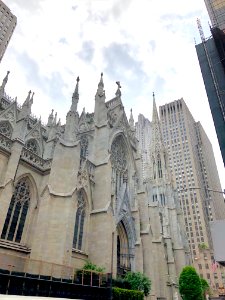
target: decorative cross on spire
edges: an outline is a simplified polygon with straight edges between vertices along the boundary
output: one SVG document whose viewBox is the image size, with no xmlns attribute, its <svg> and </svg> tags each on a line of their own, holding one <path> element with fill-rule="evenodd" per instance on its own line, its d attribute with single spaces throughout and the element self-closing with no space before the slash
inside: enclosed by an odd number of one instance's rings
<svg viewBox="0 0 225 300">
<path fill-rule="evenodd" d="M 121 97 L 121 89 L 120 91 L 121 87 L 120 81 L 116 81 L 116 83 L 118 87 L 116 92 L 115 95 L 119 97 L 120 95 Z"/>
</svg>

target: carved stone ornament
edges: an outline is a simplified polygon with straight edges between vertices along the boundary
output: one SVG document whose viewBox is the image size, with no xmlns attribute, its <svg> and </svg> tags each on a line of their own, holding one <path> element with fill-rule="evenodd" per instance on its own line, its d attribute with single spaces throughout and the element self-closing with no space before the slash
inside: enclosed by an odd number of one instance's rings
<svg viewBox="0 0 225 300">
<path fill-rule="evenodd" d="M 15 121 L 15 117 L 13 111 L 9 111 L 5 114 L 5 118 L 6 118 L 11 121 L 14 122 Z"/>
<path fill-rule="evenodd" d="M 88 187 L 88 174 L 86 170 L 83 170 L 78 172 L 77 185 L 77 189 L 86 188 Z"/>
<path fill-rule="evenodd" d="M 116 122 L 117 118 L 117 114 L 113 111 L 109 111 L 108 114 L 108 120 L 110 125 L 113 126 L 114 126 L 114 125 Z"/>
<path fill-rule="evenodd" d="M 0 133 L 9 138 L 11 137 L 12 133 L 12 129 L 10 124 L 8 123 L 10 122 L 4 121 L 0 123 Z"/>
<path fill-rule="evenodd" d="M 32 137 L 37 138 L 39 138 L 39 131 L 38 130 L 34 130 L 32 134 Z"/>
</svg>

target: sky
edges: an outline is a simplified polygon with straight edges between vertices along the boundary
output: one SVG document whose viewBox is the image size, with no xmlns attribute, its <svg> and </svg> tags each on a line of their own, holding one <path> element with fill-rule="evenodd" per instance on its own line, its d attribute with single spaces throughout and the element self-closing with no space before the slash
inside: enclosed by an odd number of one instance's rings
<svg viewBox="0 0 225 300">
<path fill-rule="evenodd" d="M 85 106 L 86 112 L 94 112 L 94 99 L 101 72 L 104 72 L 104 81 L 107 101 L 113 98 L 117 89 L 116 81 L 120 81 L 122 88 L 122 99 L 128 118 L 131 107 L 136 122 L 139 112 L 151 120 L 152 110 L 152 94 L 154 90 L 157 106 L 165 104 L 183 97 L 196 121 L 200 121 L 212 143 L 223 190 L 225 186 L 224 168 L 201 74 L 195 49 L 195 42 L 199 43 L 200 39 L 196 19 L 200 18 L 206 37 L 210 35 L 208 14 L 205 7 L 204 0 L 117 0 L 68 0 L 64 1 L 46 0 L 4 0 L 5 3 L 17 17 L 17 26 L 9 44 L 8 48 L 0 66 L 0 81 L 4 78 L 6 72 L 10 69 L 10 75 L 5 92 L 13 98 L 17 96 L 18 102 L 22 104 L 29 90 L 35 91 L 32 113 L 39 118 L 40 114 L 45 124 L 49 114 L 53 108 L 63 123 L 71 104 L 71 98 L 75 85 L 77 76 L 80 76 L 80 98 L 78 106 L 79 113 Z"/>
</svg>

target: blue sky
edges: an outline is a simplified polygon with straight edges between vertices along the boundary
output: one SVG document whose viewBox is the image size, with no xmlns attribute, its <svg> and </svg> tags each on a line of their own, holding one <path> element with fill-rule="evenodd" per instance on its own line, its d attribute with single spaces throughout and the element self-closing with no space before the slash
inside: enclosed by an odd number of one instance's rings
<svg viewBox="0 0 225 300">
<path fill-rule="evenodd" d="M 101 71 L 103 72 L 107 101 L 114 96 L 116 89 L 116 81 L 121 81 L 123 102 L 127 113 L 132 107 L 135 120 L 140 112 L 151 120 L 152 102 L 152 92 L 155 91 L 157 106 L 161 105 L 183 97 L 196 120 L 201 122 L 212 142 L 221 179 L 224 178 L 224 169 L 197 58 L 194 39 L 200 42 L 196 19 L 200 17 L 206 36 L 209 36 L 208 21 L 208 15 L 203 0 L 161 0 L 69 0 L 65 1 L 45 0 L 4 0 L 18 19 L 18 23 L 0 67 L 0 78 L 4 77 L 7 70 L 11 71 L 6 91 L 11 97 L 18 96 L 18 102 L 23 103 L 29 89 L 35 92 L 34 102 L 32 110 L 35 115 L 41 115 L 45 123 L 52 108 L 56 110 L 63 123 L 70 105 L 76 77 L 80 76 L 80 101 L 78 107 L 80 113 L 85 106 L 87 112 L 92 112 L 94 108 L 94 98 Z M 225 189 L 225 179 L 222 184 Z"/>
</svg>

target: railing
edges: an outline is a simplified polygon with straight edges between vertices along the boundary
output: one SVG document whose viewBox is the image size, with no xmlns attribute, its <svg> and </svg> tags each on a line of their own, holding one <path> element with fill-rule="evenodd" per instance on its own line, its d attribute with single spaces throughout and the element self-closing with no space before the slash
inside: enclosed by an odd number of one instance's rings
<svg viewBox="0 0 225 300">
<path fill-rule="evenodd" d="M 121 100 L 119 98 L 115 98 L 107 102 L 106 103 L 106 107 L 109 108 L 114 107 L 120 104 L 121 104 Z"/>
<path fill-rule="evenodd" d="M 4 150 L 11 151 L 12 142 L 11 139 L 5 136 L 0 133 L 0 147 L 4 149 Z"/>
<path fill-rule="evenodd" d="M 51 167 L 52 160 L 50 159 L 46 160 L 41 157 L 37 155 L 31 151 L 25 148 L 23 148 L 21 156 L 22 159 L 27 162 L 34 166 L 43 171 L 50 169 Z"/>
<path fill-rule="evenodd" d="M 24 277 L 34 279 L 39 279 L 51 281 L 62 282 L 91 286 L 100 287 L 106 287 L 109 281 L 111 274 L 108 274 L 97 272 L 90 270 L 84 270 L 76 268 L 70 266 L 51 263 L 44 261 L 31 259 L 27 257 L 11 255 L 11 254 L 0 253 L 0 274 L 6 274 L 16 276 Z"/>
</svg>

